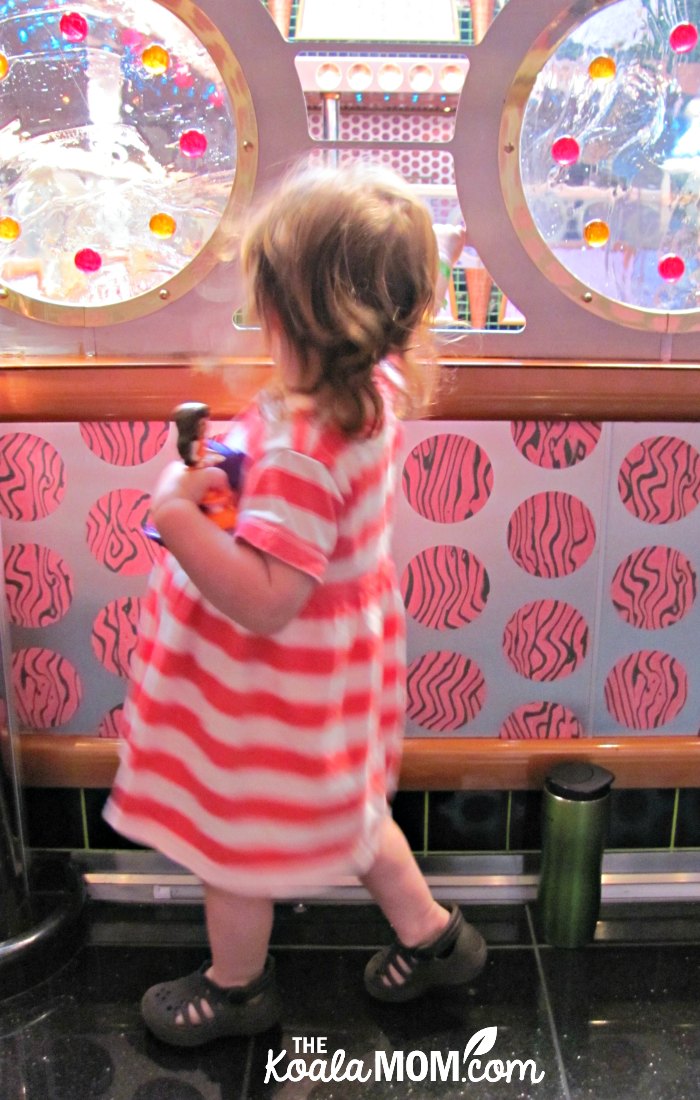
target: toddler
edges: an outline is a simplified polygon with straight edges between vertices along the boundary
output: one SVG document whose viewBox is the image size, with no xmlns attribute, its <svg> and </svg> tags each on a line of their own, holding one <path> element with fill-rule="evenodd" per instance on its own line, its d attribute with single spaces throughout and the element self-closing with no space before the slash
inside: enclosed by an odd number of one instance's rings
<svg viewBox="0 0 700 1100">
<path fill-rule="evenodd" d="M 116 830 L 166 855 L 202 879 L 211 958 L 194 974 L 150 988 L 141 1002 L 145 1023 L 158 1038 L 178 1046 L 195 1046 L 220 1036 L 249 1036 L 276 1024 L 282 1014 L 269 947 L 274 899 L 303 897 L 342 875 L 358 875 L 393 927 L 397 940 L 370 960 L 363 976 L 368 993 L 381 1001 L 408 1001 L 435 987 L 467 983 L 483 969 L 487 946 L 456 905 L 447 910 L 435 900 L 387 805 L 398 775 L 405 707 L 404 609 L 389 549 L 393 503 L 398 484 L 399 411 L 406 412 L 416 376 L 413 353 L 434 307 L 439 260 L 429 212 L 398 176 L 363 165 L 345 169 L 304 170 L 287 178 L 257 214 L 243 239 L 243 266 L 276 369 L 276 379 L 233 424 L 226 444 L 247 454 L 235 532 L 226 532 L 210 522 L 197 506 L 207 493 L 225 488 L 225 475 L 213 465 L 194 470 L 176 462 L 164 471 L 152 497 L 152 519 L 167 549 L 153 574 L 145 602 L 127 706 L 125 749 L 105 815 Z"/>
</svg>

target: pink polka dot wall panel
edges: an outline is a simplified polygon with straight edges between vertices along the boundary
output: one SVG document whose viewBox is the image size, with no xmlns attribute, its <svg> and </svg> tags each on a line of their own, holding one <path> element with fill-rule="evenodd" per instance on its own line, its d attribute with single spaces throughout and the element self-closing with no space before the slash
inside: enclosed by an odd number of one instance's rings
<svg viewBox="0 0 700 1100">
<path fill-rule="evenodd" d="M 589 734 L 690 733 L 700 729 L 700 676 L 689 659 L 697 632 L 696 581 L 700 543 L 700 425 L 573 422 L 463 423 L 407 424 L 395 551 L 408 615 L 409 679 L 408 734 L 418 736 L 486 736 L 507 739 L 576 738 Z M 454 675 L 461 657 L 462 680 Z"/>
<path fill-rule="evenodd" d="M 141 530 L 148 513 L 150 490 L 162 466 L 176 454 L 168 423 L 119 422 L 115 423 L 4 425 L 0 428 L 0 522 L 2 526 L 6 594 L 13 646 L 12 676 L 19 721 L 23 727 L 119 737 L 122 727 L 122 705 L 135 641 L 140 604 L 150 569 L 160 549 Z"/>
<path fill-rule="evenodd" d="M 691 659 L 698 631 L 697 582 L 700 548 L 700 425 L 567 422 L 412 422 L 405 425 L 394 551 L 408 620 L 408 736 L 481 736 L 505 739 L 579 738 L 591 734 L 688 733 L 700 730 L 700 671 Z M 161 468 L 175 455 L 174 436 L 167 423 L 16 425 L 0 426 L 0 502 L 6 590 L 13 645 L 12 674 L 19 720 L 25 727 L 120 737 L 123 727 L 122 707 L 142 596 L 158 547 L 142 535 L 151 489 Z"/>
</svg>

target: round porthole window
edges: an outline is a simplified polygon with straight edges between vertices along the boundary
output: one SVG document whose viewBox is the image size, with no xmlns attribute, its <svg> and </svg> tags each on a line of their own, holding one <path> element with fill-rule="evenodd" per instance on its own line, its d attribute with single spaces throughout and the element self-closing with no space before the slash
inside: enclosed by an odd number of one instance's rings
<svg viewBox="0 0 700 1100">
<path fill-rule="evenodd" d="M 700 329 L 700 2 L 696 0 L 621 0 L 605 5 L 588 3 L 589 14 L 573 28 L 563 35 L 554 23 L 532 46 L 511 88 L 501 126 L 501 175 L 507 208 L 522 243 L 543 272 L 564 292 L 594 312 L 629 326 L 675 332 Z"/>
<path fill-rule="evenodd" d="M 0 302 L 26 315 L 59 324 L 100 325 L 145 315 L 179 296 L 204 277 L 220 258 L 231 258 L 230 240 L 236 213 L 251 194 L 255 177 L 257 140 L 253 108 L 231 46 L 196 6 L 184 0 L 177 5 L 178 16 L 155 0 L 102 0 L 81 4 L 41 4 L 34 0 L 8 0 L 0 5 Z"/>
</svg>

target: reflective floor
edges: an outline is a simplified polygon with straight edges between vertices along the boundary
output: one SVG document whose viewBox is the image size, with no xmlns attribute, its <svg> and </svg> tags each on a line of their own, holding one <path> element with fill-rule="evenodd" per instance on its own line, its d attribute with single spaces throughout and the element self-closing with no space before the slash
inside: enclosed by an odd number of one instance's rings
<svg viewBox="0 0 700 1100">
<path fill-rule="evenodd" d="M 137 1003 L 147 985 L 194 970 L 206 954 L 199 908 L 90 904 L 87 941 L 66 967 L 42 984 L 0 1003 L 0 1100 L 278 1100 L 378 1098 L 560 1098 L 606 1100 L 695 1100 L 700 1092 L 700 903 L 617 906 L 604 910 L 594 945 L 563 951 L 538 944 L 528 906 L 464 906 L 465 916 L 483 929 L 491 948 L 487 969 L 473 986 L 447 996 L 434 995 L 409 1007 L 377 1005 L 365 996 L 361 970 L 374 947 L 388 941 L 387 928 L 375 910 L 365 905 L 309 906 L 305 912 L 279 908 L 273 946 L 286 1005 L 283 1027 L 252 1040 L 221 1040 L 197 1051 L 173 1051 L 145 1033 Z"/>
</svg>

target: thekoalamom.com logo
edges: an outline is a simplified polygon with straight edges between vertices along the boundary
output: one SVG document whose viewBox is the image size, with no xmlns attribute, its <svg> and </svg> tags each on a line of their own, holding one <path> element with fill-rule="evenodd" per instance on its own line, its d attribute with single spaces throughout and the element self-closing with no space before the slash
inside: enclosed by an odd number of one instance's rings
<svg viewBox="0 0 700 1100">
<path fill-rule="evenodd" d="M 264 1083 L 307 1080 L 313 1082 L 387 1081 L 484 1083 L 508 1082 L 537 1084 L 545 1077 L 545 1071 L 539 1072 L 535 1060 L 484 1058 L 495 1046 L 499 1028 L 492 1026 L 479 1030 L 471 1036 L 463 1050 L 437 1051 L 374 1051 L 374 1058 L 347 1058 L 345 1049 L 338 1049 L 330 1056 L 326 1050 L 327 1038 L 322 1036 L 309 1037 L 295 1036 L 291 1039 L 296 1057 L 288 1058 L 287 1050 L 283 1049 L 276 1054 L 269 1049 Z"/>
</svg>

